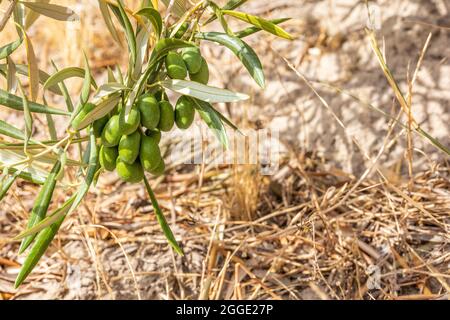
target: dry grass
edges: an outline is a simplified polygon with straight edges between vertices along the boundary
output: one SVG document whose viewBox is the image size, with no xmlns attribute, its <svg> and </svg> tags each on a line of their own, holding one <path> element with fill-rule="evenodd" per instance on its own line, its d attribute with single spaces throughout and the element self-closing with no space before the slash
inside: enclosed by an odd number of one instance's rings
<svg viewBox="0 0 450 320">
<path fill-rule="evenodd" d="M 265 6 L 248 6 L 251 12 L 268 15 L 294 15 L 295 19 L 285 25 L 301 38 L 291 47 L 269 37 L 258 37 L 249 40 L 265 58 L 269 78 L 268 95 L 280 90 L 286 96 L 277 103 L 255 90 L 251 104 L 227 108 L 231 117 L 243 127 L 254 128 L 271 124 L 272 119 L 287 114 L 294 118 L 294 128 L 287 122 L 282 141 L 287 149 L 278 172 L 272 176 L 261 176 L 255 166 L 193 167 L 173 164 L 165 177 L 153 182 L 156 195 L 186 255 L 180 258 L 170 250 L 158 226 L 143 187 L 123 184 L 113 174 L 101 178 L 77 213 L 67 220 L 53 245 L 24 286 L 17 291 L 11 288 L 22 258 L 16 255 L 18 244 L 8 240 L 22 230 L 37 191 L 36 187 L 24 182 L 16 183 L 12 193 L 0 203 L 0 297 L 7 299 L 37 298 L 96 299 L 428 299 L 449 299 L 449 282 L 450 167 L 447 158 L 420 149 L 421 138 L 413 132 L 416 82 L 420 82 L 421 73 L 417 71 L 411 78 L 397 72 L 395 76 L 405 80 L 407 95 L 402 96 L 380 83 L 376 90 L 386 92 L 387 100 L 367 103 L 356 92 L 344 89 L 359 72 L 355 65 L 340 67 L 350 72 L 343 79 L 333 80 L 312 77 L 307 70 L 315 65 L 317 50 L 322 56 L 343 51 L 343 44 L 355 41 L 368 52 L 377 71 L 382 75 L 376 55 L 370 53 L 369 39 L 362 28 L 345 35 L 331 34 L 323 25 L 295 14 L 314 5 L 275 1 Z M 41 68 L 51 70 L 48 57 L 55 58 L 59 66 L 81 64 L 80 48 L 89 43 L 87 50 L 98 77 L 105 77 L 103 67 L 124 61 L 122 51 L 115 47 L 91 10 L 83 18 L 83 24 L 93 27 L 70 31 L 76 40 L 63 38 L 69 31 L 58 28 L 59 24 L 37 24 L 43 28 L 33 34 Z M 344 136 L 360 158 L 357 169 L 351 171 L 331 154 L 318 149 L 312 136 L 316 127 L 306 125 L 311 117 L 304 106 L 326 110 L 320 116 L 336 137 Z M 364 121 L 370 106 L 388 114 L 383 125 L 377 133 L 377 144 L 371 146 L 348 129 L 349 116 L 344 107 L 353 100 L 365 114 L 356 120 Z M 235 64 L 223 65 L 229 57 L 208 47 L 203 53 L 214 61 L 212 70 L 215 84 L 244 92 L 254 89 L 243 79 L 236 80 L 242 70 Z M 420 50 L 403 59 L 428 63 L 426 48 L 437 44 L 423 41 L 417 44 Z M 65 190 L 59 190 L 53 208 L 67 196 Z M 63 40 L 68 42 L 67 51 L 53 53 Z M 0 114 L 20 124 L 15 113 L 4 113 Z M 379 274 L 381 286 L 373 288 L 372 281 Z M 301 134 L 290 136 L 289 132 L 300 126 Z M 331 93 L 324 89 L 324 84 L 340 91 Z M 346 92 L 354 96 L 349 100 L 340 100 Z M 410 122 L 406 127 L 396 126 L 397 121 Z M 392 157 L 393 148 L 400 148 L 400 153 Z M 72 90 L 77 93 L 79 83 L 73 83 Z M 435 126 L 425 121 L 416 121 L 422 125 Z M 38 134 L 47 134 L 41 125 Z M 424 21 L 435 29 L 438 24 Z"/>
</svg>

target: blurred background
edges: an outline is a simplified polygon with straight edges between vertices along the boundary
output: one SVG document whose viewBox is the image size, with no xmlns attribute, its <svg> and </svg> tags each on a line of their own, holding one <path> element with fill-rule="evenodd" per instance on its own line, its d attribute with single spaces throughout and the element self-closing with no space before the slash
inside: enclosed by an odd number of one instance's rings
<svg viewBox="0 0 450 320">
<path fill-rule="evenodd" d="M 408 123 L 374 53 L 366 28 L 373 28 L 390 70 L 405 94 L 410 90 L 408 83 L 417 69 L 417 78 L 411 89 L 411 113 L 422 128 L 446 146 L 450 146 L 450 65 L 448 59 L 450 55 L 450 4 L 444 0 L 367 1 L 347 0 L 284 0 L 262 1 L 250 0 L 239 10 L 267 18 L 292 17 L 281 26 L 295 36 L 295 41 L 286 41 L 261 32 L 245 39 L 262 60 L 267 80 L 265 91 L 256 86 L 236 57 L 225 49 L 206 42 L 202 44 L 202 53 L 210 63 L 211 85 L 249 94 L 250 100 L 217 107 L 241 128 L 278 130 L 282 155 L 279 169 L 274 175 L 264 176 L 256 165 L 198 166 L 170 162 L 167 175 L 152 182 L 161 206 L 186 254 L 181 258 L 170 250 L 154 217 L 143 186 L 122 184 L 115 174 L 104 174 L 77 213 L 65 222 L 56 240 L 24 286 L 14 291 L 13 282 L 23 257 L 17 255 L 18 243 L 9 240 L 23 229 L 38 189 L 29 183 L 18 182 L 0 205 L 0 297 L 7 299 L 200 299 L 436 299 L 448 297 L 450 184 L 448 156 L 420 136 L 392 123 L 392 118 Z M 103 22 L 96 1 L 58 1 L 73 9 L 81 18 L 79 22 L 61 23 L 41 16 L 29 31 L 40 69 L 52 73 L 51 60 L 59 67 L 82 66 L 84 49 L 99 83 L 106 81 L 106 67 L 118 65 L 126 69 L 127 52 L 113 41 Z M 22 128 L 24 124 L 21 114 L 0 107 L 0 118 Z M 0 35 L 0 46 L 16 38 L 15 28 L 10 24 Z M 44 116 L 35 127 L 35 136 L 44 138 L 47 134 Z M 81 81 L 71 81 L 68 88 L 75 97 L 81 88 Z M 25 52 L 17 51 L 13 57 L 16 63 L 26 62 Z M 56 208 L 66 195 L 62 188 L 52 206 Z M 231 29 L 240 30 L 243 24 L 229 19 Z M 208 30 L 221 30 L 220 23 L 208 24 Z M 62 101 L 49 96 L 49 104 L 61 105 Z M 136 9 L 139 2 L 127 0 L 126 5 Z M 166 139 L 168 149 L 173 141 Z M 3 1 L 0 10 L 9 2 Z"/>
</svg>

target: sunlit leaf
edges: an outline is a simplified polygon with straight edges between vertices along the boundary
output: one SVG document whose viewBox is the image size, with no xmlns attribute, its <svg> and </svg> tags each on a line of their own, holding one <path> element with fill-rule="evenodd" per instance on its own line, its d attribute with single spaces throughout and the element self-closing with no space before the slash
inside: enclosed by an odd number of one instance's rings
<svg viewBox="0 0 450 320">
<path fill-rule="evenodd" d="M 209 103 L 193 98 L 191 98 L 195 108 L 203 120 L 207 125 L 213 132 L 225 148 L 228 148 L 229 143 L 227 134 L 224 126 L 217 112 Z"/>
<path fill-rule="evenodd" d="M 0 89 L 0 105 L 10 108 L 15 110 L 24 111 L 23 102 L 21 98 L 8 92 L 4 90 Z M 58 115 L 70 115 L 68 112 L 47 106 L 37 103 L 29 101 L 29 110 L 34 113 L 46 113 Z"/>
<path fill-rule="evenodd" d="M 20 38 L 13 42 L 0 48 L 0 60 L 5 58 L 12 54 L 22 43 L 23 42 L 23 38 L 21 36 Z"/>
<path fill-rule="evenodd" d="M 195 36 L 199 39 L 201 39 L 215 42 L 223 45 L 232 51 L 242 62 L 250 74 L 256 82 L 260 87 L 264 88 L 265 84 L 265 79 L 263 69 L 260 61 L 254 50 L 243 41 L 239 38 L 230 36 L 224 33 L 212 32 L 208 32 L 206 33 L 199 33 Z"/>
<path fill-rule="evenodd" d="M 27 2 L 21 1 L 21 3 L 30 9 L 40 14 L 51 18 L 56 20 L 63 21 L 74 21 L 79 20 L 78 15 L 72 10 L 66 7 L 54 4 L 47 3 L 43 2 Z"/>
<path fill-rule="evenodd" d="M 280 27 L 273 23 L 269 21 L 259 17 L 245 13 L 236 11 L 228 10 L 222 10 L 222 13 L 236 18 L 243 21 L 251 24 L 270 33 L 282 38 L 289 40 L 293 40 L 292 36 Z"/>
<path fill-rule="evenodd" d="M 250 96 L 240 93 L 236 93 L 229 90 L 209 86 L 196 82 L 183 80 L 169 79 L 161 82 L 161 85 L 165 88 L 174 91 L 178 93 L 196 98 L 210 103 L 231 102 L 239 101 L 248 99 Z"/>
</svg>

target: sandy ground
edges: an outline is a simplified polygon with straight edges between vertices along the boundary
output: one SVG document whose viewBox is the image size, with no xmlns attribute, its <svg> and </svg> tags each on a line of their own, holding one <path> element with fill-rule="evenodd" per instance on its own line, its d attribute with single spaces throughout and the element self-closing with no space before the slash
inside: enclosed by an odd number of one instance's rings
<svg viewBox="0 0 450 320">
<path fill-rule="evenodd" d="M 326 1 L 276 0 L 264 5 L 259 1 L 250 1 L 245 7 L 246 11 L 267 17 L 293 17 L 283 26 L 299 38 L 291 43 L 261 34 L 247 38 L 260 56 L 266 69 L 267 87 L 265 91 L 258 89 L 233 55 L 208 44 L 202 50 L 211 60 L 212 84 L 252 94 L 249 102 L 219 107 L 241 127 L 278 129 L 285 156 L 280 171 L 274 176 L 261 177 L 254 166 L 211 168 L 202 173 L 198 167 L 180 166 L 173 168 L 165 179 L 154 182 L 161 203 L 186 254 L 183 258 L 175 256 L 164 241 L 142 187 L 122 185 L 113 174 L 103 177 L 75 216 L 67 221 L 57 241 L 42 260 L 26 285 L 17 291 L 11 287 L 23 258 L 16 255 L 18 245 L 7 240 L 22 229 L 37 189 L 21 182 L 0 205 L 0 259 L 0 291 L 4 298 L 75 299 L 151 299 L 202 298 L 308 299 L 312 298 L 353 299 L 439 298 L 448 296 L 450 184 L 448 157 L 419 136 L 413 135 L 415 187 L 408 189 L 407 134 L 398 126 L 388 135 L 390 119 L 367 107 L 369 103 L 394 117 L 398 116 L 400 109 L 375 57 L 364 29 L 369 24 L 364 1 L 346 0 Z M 413 75 L 421 51 L 430 33 L 432 37 L 413 89 L 413 115 L 425 130 L 445 145 L 450 146 L 450 64 L 450 32 L 448 28 L 450 5 L 444 0 L 418 1 L 375 1 L 371 7 L 378 40 L 384 43 L 387 62 L 403 91 L 407 92 L 408 72 Z M 89 12 L 82 16 L 92 27 L 87 30 L 66 30 L 66 35 L 78 36 L 87 48 L 94 66 L 101 67 L 125 59 L 109 40 L 102 24 Z M 42 66 L 48 66 L 46 59 L 55 43 L 40 46 L 50 36 L 44 30 L 32 29 Z M 79 56 L 69 51 L 79 44 L 71 41 L 58 58 L 59 64 L 79 62 Z M 299 76 L 290 69 L 283 57 L 308 79 L 329 107 L 325 106 Z M 382 289 L 370 287 L 372 270 L 382 273 Z M 17 114 L 1 111 L 1 116 L 17 123 Z M 381 183 L 380 174 L 388 178 L 388 183 Z M 58 201 L 62 201 L 65 192 L 61 189 Z"/>
</svg>

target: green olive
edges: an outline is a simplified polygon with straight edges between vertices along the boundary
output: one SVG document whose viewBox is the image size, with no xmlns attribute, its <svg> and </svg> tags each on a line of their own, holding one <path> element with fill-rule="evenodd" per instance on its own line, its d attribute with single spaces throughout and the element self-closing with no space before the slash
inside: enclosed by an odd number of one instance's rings
<svg viewBox="0 0 450 320">
<path fill-rule="evenodd" d="M 202 62 L 200 70 L 196 73 L 194 74 L 190 74 L 190 79 L 193 81 L 201 83 L 206 85 L 208 83 L 209 79 L 209 68 L 207 63 L 205 59 L 203 58 L 202 57 Z"/>
<path fill-rule="evenodd" d="M 105 170 L 110 171 L 114 171 L 116 167 L 116 162 L 118 155 L 118 151 L 116 147 L 110 147 L 102 146 L 100 150 L 99 159 L 100 164 Z"/>
<path fill-rule="evenodd" d="M 177 53 L 172 51 L 167 54 L 166 59 L 166 67 L 168 76 L 173 79 L 185 79 L 187 75 L 187 69 L 182 57 Z"/>
<path fill-rule="evenodd" d="M 137 131 L 129 135 L 125 136 L 125 135 L 120 139 L 118 151 L 120 160 L 125 162 L 131 164 L 136 160 L 139 154 L 140 146 L 141 135 L 138 129 Z"/>
<path fill-rule="evenodd" d="M 199 72 L 201 68 L 202 64 L 202 57 L 200 53 L 200 50 L 196 47 L 190 47 L 184 49 L 182 55 L 182 57 L 188 70 L 190 74 L 195 74 Z"/>
<path fill-rule="evenodd" d="M 116 167 L 117 174 L 118 174 L 120 178 L 126 182 L 132 183 L 136 183 L 141 181 L 143 179 L 144 175 L 143 169 L 140 163 L 137 161 L 131 164 L 122 161 L 122 160 L 118 159 Z"/>
<path fill-rule="evenodd" d="M 72 121 L 72 127 L 76 130 L 77 130 L 84 129 L 80 127 L 81 122 L 85 119 L 86 115 L 95 109 L 96 105 L 95 105 L 91 103 L 86 103 L 82 108 L 80 112 L 77 115 Z"/>
<path fill-rule="evenodd" d="M 172 106 L 169 101 L 164 100 L 159 102 L 160 112 L 160 120 L 158 126 L 158 128 L 162 131 L 166 132 L 171 130 L 174 125 L 174 111 Z"/>
<path fill-rule="evenodd" d="M 125 109 L 124 107 L 120 113 L 120 122 L 119 124 L 122 136 L 123 135 L 128 135 L 136 131 L 140 124 L 140 113 L 139 109 L 135 106 L 133 106 L 130 111 L 128 115 L 128 116 L 127 120 L 125 114 Z"/>
<path fill-rule="evenodd" d="M 159 103 L 153 95 L 144 95 L 140 97 L 138 102 L 138 106 L 141 116 L 141 122 L 143 126 L 149 129 L 153 129 L 157 127 L 160 119 L 160 112 Z"/>
<path fill-rule="evenodd" d="M 94 133 L 96 137 L 100 137 L 103 131 L 103 130 L 107 123 L 109 119 L 108 116 L 105 116 L 101 118 L 95 121 L 94 120 L 93 127 Z"/>
<path fill-rule="evenodd" d="M 154 129 L 156 130 L 152 130 L 148 129 L 150 130 L 146 130 L 145 134 L 146 136 L 151 138 L 155 140 L 157 144 L 159 144 L 161 140 L 161 131 Z"/>
<path fill-rule="evenodd" d="M 102 144 L 108 147 L 113 147 L 118 145 L 121 137 L 122 135 L 120 128 L 119 119 L 119 115 L 113 115 L 108 121 L 103 130 L 102 135 Z"/>
<path fill-rule="evenodd" d="M 155 138 L 151 137 L 143 136 L 141 139 L 140 153 L 139 155 L 141 164 L 146 171 L 150 172 L 156 168 L 160 162 L 161 156 L 160 147 L 159 149 L 158 143 Z"/>
<path fill-rule="evenodd" d="M 165 170 L 165 163 L 163 159 L 161 158 L 159 163 L 158 164 L 154 169 L 150 171 L 151 174 L 155 176 L 160 176 L 164 174 Z"/>
<path fill-rule="evenodd" d="M 178 100 L 176 104 L 175 111 L 175 121 L 178 128 L 182 129 L 186 129 L 190 127 L 194 120 L 195 116 L 195 109 L 192 101 L 189 97 L 185 96 L 181 96 Z"/>
</svg>

